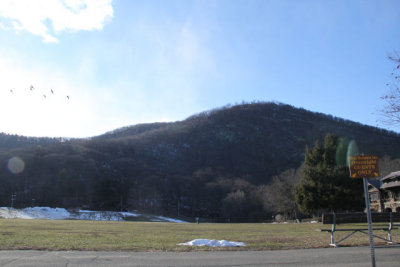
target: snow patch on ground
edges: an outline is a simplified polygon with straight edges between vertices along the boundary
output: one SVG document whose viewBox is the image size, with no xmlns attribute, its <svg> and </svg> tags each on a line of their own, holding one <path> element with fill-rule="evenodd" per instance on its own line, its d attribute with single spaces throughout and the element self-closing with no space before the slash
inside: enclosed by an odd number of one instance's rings
<svg viewBox="0 0 400 267">
<path fill-rule="evenodd" d="M 177 219 L 175 219 L 162 216 L 156 216 L 156 218 L 160 219 L 158 220 L 153 220 L 156 221 L 165 221 L 170 222 L 181 223 L 185 223 L 187 222 Z"/>
<path fill-rule="evenodd" d="M 66 209 L 62 208 L 58 208 L 40 207 L 33 207 L 31 208 L 26 208 L 22 210 L 22 211 L 33 219 L 47 219 L 52 220 L 63 219 L 67 219 L 70 215 L 70 214 Z"/>
<path fill-rule="evenodd" d="M 122 221 L 124 220 L 122 215 L 118 212 L 104 211 L 78 211 L 80 212 L 72 213 L 69 219 L 84 220 L 105 221 Z"/>
<path fill-rule="evenodd" d="M 125 217 L 136 217 L 140 216 L 140 214 L 131 212 L 120 212 L 121 215 Z"/>
<path fill-rule="evenodd" d="M 68 211 L 63 208 L 36 207 L 20 209 L 10 209 L 6 207 L 0 207 L 0 218 L 7 218 L 7 219 L 11 218 L 28 219 L 47 219 L 51 220 L 64 219 L 68 219 L 70 215 Z"/>
<path fill-rule="evenodd" d="M 196 239 L 185 243 L 181 243 L 177 245 L 190 246 L 200 246 L 219 247 L 231 247 L 246 246 L 246 244 L 242 242 L 229 241 L 223 240 L 219 240 L 201 239 Z"/>
<path fill-rule="evenodd" d="M 7 207 L 0 207 L 0 218 L 11 219 L 11 218 L 26 219 L 41 219 L 56 220 L 67 219 L 84 220 L 107 221 L 122 221 L 129 220 L 129 217 L 135 217 L 142 216 L 141 214 L 132 212 L 97 211 L 84 210 L 72 211 L 68 211 L 63 208 L 37 207 L 32 207 L 21 209 L 11 209 Z M 175 219 L 161 216 L 151 216 L 151 218 L 156 218 L 155 220 L 162 222 L 168 222 L 185 223 L 185 221 Z"/>
</svg>

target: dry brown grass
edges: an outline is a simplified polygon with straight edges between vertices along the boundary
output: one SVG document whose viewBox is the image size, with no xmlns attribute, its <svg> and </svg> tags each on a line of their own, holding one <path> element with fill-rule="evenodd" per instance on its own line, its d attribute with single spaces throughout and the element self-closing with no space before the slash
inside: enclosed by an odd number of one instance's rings
<svg viewBox="0 0 400 267">
<path fill-rule="evenodd" d="M 111 250 L 116 251 L 120 250 L 127 251 L 188 251 L 211 250 L 266 250 L 329 247 L 329 233 L 316 231 L 321 227 L 330 228 L 319 224 L 311 224 L 307 223 L 297 224 L 206 224 L 178 223 L 134 222 L 109 222 L 62 220 L 33 220 L 11 219 L 0 219 L 0 249 L 34 249 L 57 250 Z M 176 245 L 186 241 L 201 238 L 246 242 L 247 247 L 231 248 L 188 247 Z M 340 245 L 348 246 L 369 245 L 369 236 L 357 233 Z M 395 241 L 400 241 L 400 230 L 394 230 L 392 234 Z M 387 237 L 386 232 L 376 231 L 380 236 Z M 340 233 L 336 235 L 337 240 L 348 233 Z M 385 244 L 384 241 L 376 240 L 376 244 Z"/>
</svg>

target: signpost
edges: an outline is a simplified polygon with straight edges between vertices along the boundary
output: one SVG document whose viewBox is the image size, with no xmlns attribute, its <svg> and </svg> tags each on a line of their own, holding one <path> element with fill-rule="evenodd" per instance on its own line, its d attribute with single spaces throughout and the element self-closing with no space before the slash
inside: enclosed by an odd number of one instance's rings
<svg viewBox="0 0 400 267">
<path fill-rule="evenodd" d="M 350 157 L 350 174 L 351 178 L 362 178 L 363 182 L 365 197 L 366 208 L 367 212 L 368 228 L 370 242 L 371 260 L 372 267 L 376 267 L 375 259 L 374 242 L 373 237 L 372 220 L 371 216 L 370 203 L 368 189 L 368 185 L 367 178 L 372 178 L 379 177 L 378 162 L 378 157 L 373 155 L 365 156 L 367 155 L 357 155 L 359 156 Z"/>
<path fill-rule="evenodd" d="M 358 156 L 350 157 L 350 176 L 353 178 L 366 178 L 379 177 L 378 164 L 378 157 L 376 156 L 367 156 L 361 155 L 363 156 Z"/>
</svg>

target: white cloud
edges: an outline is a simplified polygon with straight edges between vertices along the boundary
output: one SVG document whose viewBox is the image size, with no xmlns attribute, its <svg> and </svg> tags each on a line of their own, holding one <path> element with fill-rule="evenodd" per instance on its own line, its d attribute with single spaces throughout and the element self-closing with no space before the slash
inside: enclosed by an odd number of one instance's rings
<svg viewBox="0 0 400 267">
<path fill-rule="evenodd" d="M 4 24 L 0 22 L 0 29 L 5 30 L 3 31 L 7 31 L 10 29 L 4 25 Z"/>
<path fill-rule="evenodd" d="M 56 35 L 63 31 L 97 30 L 101 30 L 106 22 L 108 22 L 113 16 L 112 0 L 21 0 L 2 0 L 0 3 L 0 16 L 9 20 L 10 24 L 17 32 L 25 30 L 33 34 L 41 36 L 44 42 L 58 42 Z"/>
</svg>

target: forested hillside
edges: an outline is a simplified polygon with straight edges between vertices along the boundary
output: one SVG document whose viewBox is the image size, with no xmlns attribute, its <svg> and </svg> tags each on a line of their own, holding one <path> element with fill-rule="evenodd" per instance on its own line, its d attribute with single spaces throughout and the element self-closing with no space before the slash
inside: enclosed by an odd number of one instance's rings
<svg viewBox="0 0 400 267">
<path fill-rule="evenodd" d="M 63 138 L 53 138 L 39 137 L 41 138 L 35 137 L 29 137 L 17 135 L 13 135 L 2 133 L 0 133 L 0 151 L 7 150 L 24 147 L 35 145 L 46 145 L 48 144 L 64 142 L 67 139 Z"/>
<path fill-rule="evenodd" d="M 350 140 L 355 140 L 362 153 L 399 158 L 400 136 L 395 133 L 322 114 L 315 113 L 283 104 L 269 103 L 254 103 L 221 108 L 195 115 L 180 122 L 144 124 L 119 129 L 93 138 L 43 143 L 32 142 L 28 147 L 29 138 L 19 146 L 14 144 L 9 146 L 5 135 L 0 136 L 0 183 L 0 206 L 10 206 L 11 194 L 16 194 L 15 205 L 21 207 L 36 205 L 66 207 L 86 207 L 97 210 L 120 210 L 135 209 L 167 215 L 208 218 L 218 220 L 232 219 L 237 221 L 266 219 L 274 211 L 269 205 L 265 205 L 266 188 L 275 177 L 300 167 L 304 160 L 305 146 L 314 146 L 315 140 L 322 140 L 328 132 Z M 19 157 L 25 163 L 23 172 L 13 174 L 6 165 L 12 157 Z"/>
</svg>

